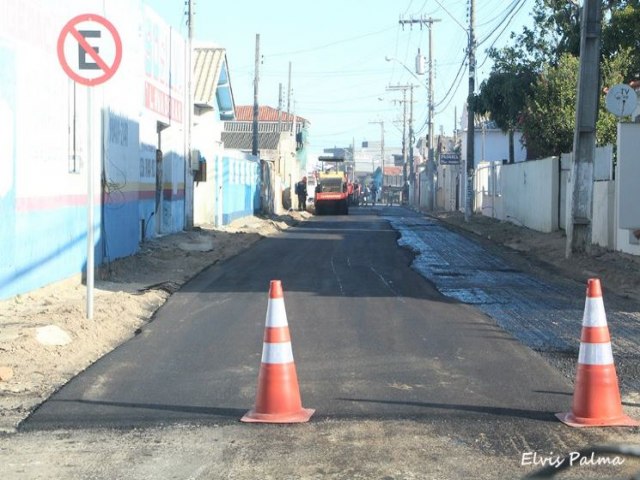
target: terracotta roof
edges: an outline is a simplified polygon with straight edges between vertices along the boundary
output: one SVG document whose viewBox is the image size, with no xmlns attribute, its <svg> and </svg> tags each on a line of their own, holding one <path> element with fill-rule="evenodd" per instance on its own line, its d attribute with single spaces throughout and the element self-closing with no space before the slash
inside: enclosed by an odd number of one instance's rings
<svg viewBox="0 0 640 480">
<path fill-rule="evenodd" d="M 259 106 L 259 113 L 258 118 L 259 122 L 278 122 L 278 113 L 280 113 L 280 121 L 285 122 L 293 122 L 294 115 L 289 114 L 285 111 L 278 112 L 278 110 L 269 106 Z M 245 106 L 236 106 L 236 120 L 247 122 L 253 121 L 253 105 Z M 295 121 L 298 123 L 309 123 L 308 120 L 302 117 L 295 115 Z"/>
</svg>

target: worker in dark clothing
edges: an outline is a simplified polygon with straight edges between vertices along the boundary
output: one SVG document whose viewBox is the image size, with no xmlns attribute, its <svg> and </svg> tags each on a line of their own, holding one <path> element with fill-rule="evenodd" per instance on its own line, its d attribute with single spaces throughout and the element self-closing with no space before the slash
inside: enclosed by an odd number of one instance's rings
<svg viewBox="0 0 640 480">
<path fill-rule="evenodd" d="M 303 179 L 296 184 L 295 191 L 298 198 L 298 211 L 306 211 L 307 187 L 307 180 L 306 176 L 301 178 Z"/>
</svg>

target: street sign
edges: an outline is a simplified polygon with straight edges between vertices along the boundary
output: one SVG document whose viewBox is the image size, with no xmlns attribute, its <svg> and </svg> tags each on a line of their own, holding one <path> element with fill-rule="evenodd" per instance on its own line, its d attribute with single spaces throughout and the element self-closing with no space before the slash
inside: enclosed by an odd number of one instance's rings
<svg viewBox="0 0 640 480">
<path fill-rule="evenodd" d="M 458 153 L 441 153 L 440 156 L 440 164 L 443 165 L 456 165 L 460 164 L 460 154 Z"/>
<path fill-rule="evenodd" d="M 119 67 L 122 56 L 122 45 L 120 37 L 114 26 L 105 18 L 95 14 L 82 14 L 71 19 L 63 28 L 59 36 L 57 44 L 57 52 L 59 61 L 66 74 L 76 82 L 91 87 L 105 82 L 113 76 Z"/>
</svg>

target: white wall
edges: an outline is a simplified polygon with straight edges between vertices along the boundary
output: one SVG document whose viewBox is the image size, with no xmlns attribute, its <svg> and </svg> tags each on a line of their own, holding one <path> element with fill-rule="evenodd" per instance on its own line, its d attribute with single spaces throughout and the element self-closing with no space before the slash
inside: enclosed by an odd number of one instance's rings
<svg viewBox="0 0 640 480">
<path fill-rule="evenodd" d="M 456 186 L 458 181 L 463 181 L 460 177 L 461 171 L 461 167 L 458 165 L 439 165 L 437 171 L 438 177 L 437 184 L 436 205 L 437 209 L 448 211 L 455 211 L 457 202 L 459 207 L 463 205 L 456 197 L 457 195 L 457 190 Z M 421 198 L 420 201 L 420 206 L 425 206 L 427 201 Z M 421 196 L 423 195 L 421 190 Z"/>
<path fill-rule="evenodd" d="M 594 181 L 593 196 L 592 231 L 592 243 L 607 248 L 614 249 L 614 230 L 615 208 L 615 181 Z"/>
<path fill-rule="evenodd" d="M 499 166 L 497 170 L 498 184 L 503 196 L 502 203 L 506 220 L 543 232 L 550 232 L 558 229 L 558 212 L 559 196 L 558 192 L 559 162 L 558 157 L 551 157 L 546 159 Z"/>
<path fill-rule="evenodd" d="M 502 193 L 498 181 L 499 171 L 502 166 L 502 162 L 482 162 L 477 166 L 475 177 L 475 211 L 489 217 L 505 220 L 505 215 L 502 202 Z"/>
<path fill-rule="evenodd" d="M 484 161 L 501 161 L 509 158 L 509 141 L 508 134 L 498 129 L 490 129 L 484 130 L 476 128 L 474 132 L 474 152 L 475 166 Z M 521 132 L 514 132 L 514 152 L 515 162 L 522 162 L 526 160 L 526 149 L 521 142 L 522 136 Z M 466 129 L 461 136 L 461 147 L 462 157 L 466 162 L 467 140 Z"/>
<path fill-rule="evenodd" d="M 617 182 L 615 226 L 615 244 L 617 250 L 636 255 L 640 255 L 640 242 L 633 236 L 633 230 L 640 229 L 640 189 L 638 189 L 638 180 L 640 176 L 640 159 L 637 154 L 640 149 L 640 124 L 632 123 L 620 123 L 618 127 L 618 159 L 616 176 Z"/>
<path fill-rule="evenodd" d="M 475 149 L 475 160 L 477 165 L 481 161 L 501 161 L 509 158 L 509 138 L 507 134 L 498 129 L 490 129 L 486 130 L 476 130 L 474 139 Z M 526 150 L 521 142 L 522 134 L 519 132 L 514 132 L 514 154 L 515 162 L 521 162 L 526 160 Z"/>
<path fill-rule="evenodd" d="M 216 169 L 215 164 L 222 156 L 224 151 L 221 142 L 221 132 L 225 124 L 219 120 L 219 112 L 212 109 L 194 117 L 194 127 L 192 131 L 192 144 L 195 149 L 199 150 L 202 157 L 206 160 L 207 177 L 205 182 L 196 182 L 194 189 L 194 225 L 218 224 L 217 216 L 218 212 L 216 204 L 218 198 L 217 189 L 221 183 L 215 176 L 220 169 Z"/>
</svg>

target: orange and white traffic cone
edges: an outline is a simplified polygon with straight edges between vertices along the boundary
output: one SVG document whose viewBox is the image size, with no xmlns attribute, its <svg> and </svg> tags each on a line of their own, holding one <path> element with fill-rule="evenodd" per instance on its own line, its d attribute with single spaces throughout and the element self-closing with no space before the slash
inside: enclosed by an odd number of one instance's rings
<svg viewBox="0 0 640 480">
<path fill-rule="evenodd" d="M 270 285 L 269 298 L 266 319 L 261 366 L 259 374 L 255 407 L 242 417 L 241 422 L 284 423 L 300 423 L 308 421 L 315 410 L 302 407 L 290 336 L 284 302 L 281 280 L 271 280 Z"/>
<path fill-rule="evenodd" d="M 583 318 L 581 339 L 573 399 L 572 411 L 568 413 L 560 413 L 556 415 L 562 422 L 572 427 L 623 426 L 640 426 L 639 422 L 623 414 L 621 400 L 604 306 L 600 281 L 596 279 L 588 279 L 585 308 Z"/>
</svg>

